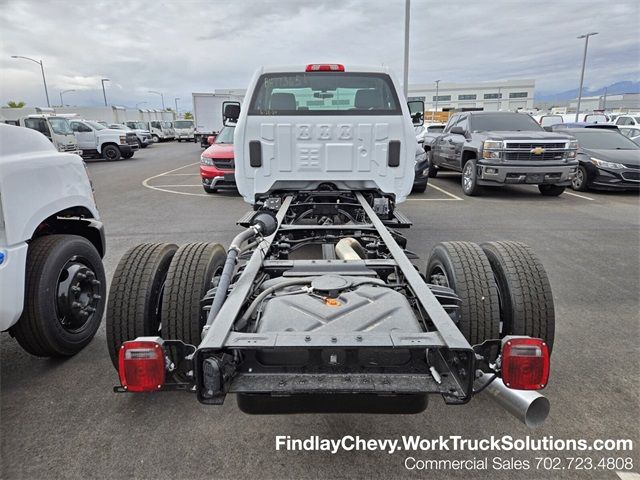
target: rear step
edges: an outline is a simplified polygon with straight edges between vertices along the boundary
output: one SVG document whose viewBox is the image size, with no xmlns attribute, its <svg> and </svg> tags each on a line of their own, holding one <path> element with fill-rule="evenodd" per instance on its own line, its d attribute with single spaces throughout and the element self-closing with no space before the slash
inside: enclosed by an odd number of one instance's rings
<svg viewBox="0 0 640 480">
<path fill-rule="evenodd" d="M 247 228 L 251 225 L 251 221 L 256 212 L 253 210 L 249 210 L 239 219 L 236 222 L 237 225 Z"/>
<path fill-rule="evenodd" d="M 383 220 L 383 224 L 388 227 L 395 228 L 410 228 L 413 224 L 411 220 L 407 217 L 399 210 L 395 209 L 393 213 L 393 219 Z"/>
</svg>

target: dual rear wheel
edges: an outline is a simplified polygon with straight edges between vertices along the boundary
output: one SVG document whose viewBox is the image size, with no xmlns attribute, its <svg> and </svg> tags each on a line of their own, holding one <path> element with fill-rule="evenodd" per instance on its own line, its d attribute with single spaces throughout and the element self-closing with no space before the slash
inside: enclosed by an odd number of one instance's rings
<svg viewBox="0 0 640 480">
<path fill-rule="evenodd" d="M 181 246 L 165 243 L 146 243 L 134 247 L 127 251 L 118 264 L 111 284 L 106 321 L 108 351 L 117 370 L 119 350 L 123 343 L 141 336 L 161 336 L 165 338 L 177 339 L 189 344 L 199 345 L 202 328 L 206 320 L 200 307 L 200 301 L 214 284 L 215 278 L 220 275 L 226 258 L 225 250 L 221 245 L 210 243 L 192 243 Z"/>
<path fill-rule="evenodd" d="M 510 335 L 524 335 L 545 339 L 551 352 L 554 340 L 555 322 L 554 305 L 549 280 L 542 264 L 530 247 L 521 242 L 499 241 L 479 245 L 469 242 L 446 242 L 438 244 L 432 252 L 427 265 L 426 276 L 427 282 L 452 288 L 460 299 L 461 303 L 456 319 L 459 329 L 472 345 L 481 343 L 488 339 L 495 339 Z"/>
</svg>

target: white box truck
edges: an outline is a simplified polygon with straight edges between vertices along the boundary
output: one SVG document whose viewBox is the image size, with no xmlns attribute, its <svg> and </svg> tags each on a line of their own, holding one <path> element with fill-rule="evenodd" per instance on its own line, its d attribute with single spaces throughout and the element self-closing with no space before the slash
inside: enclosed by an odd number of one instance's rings
<svg viewBox="0 0 640 480">
<path fill-rule="evenodd" d="M 192 93 L 194 121 L 195 121 L 195 141 L 200 142 L 203 147 L 208 147 L 207 139 L 211 135 L 217 134 L 223 126 L 222 109 L 223 102 L 243 102 L 244 94 L 237 92 L 230 92 L 220 93 L 216 92 L 214 93 Z"/>
</svg>

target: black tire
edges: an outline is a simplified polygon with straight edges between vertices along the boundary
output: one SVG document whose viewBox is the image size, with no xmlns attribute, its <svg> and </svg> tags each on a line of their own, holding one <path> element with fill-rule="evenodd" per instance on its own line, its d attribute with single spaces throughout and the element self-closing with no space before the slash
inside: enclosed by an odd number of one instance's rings
<svg viewBox="0 0 640 480">
<path fill-rule="evenodd" d="M 476 159 L 470 159 L 466 161 L 463 167 L 461 181 L 463 193 L 468 196 L 474 196 L 479 195 L 481 191 L 481 187 L 477 183 L 477 174 Z"/>
<path fill-rule="evenodd" d="M 183 141 L 181 139 L 177 139 L 177 142 L 180 143 Z"/>
<path fill-rule="evenodd" d="M 500 317 L 498 291 L 489 261 L 479 245 L 469 242 L 444 242 L 437 245 L 432 251 L 427 265 L 426 276 L 427 282 L 447 286 L 453 289 L 461 300 L 461 304 L 458 315 L 458 327 L 470 344 L 475 345 L 483 342 L 488 339 L 498 339 L 500 324 Z"/>
<path fill-rule="evenodd" d="M 169 265 L 178 247 L 174 244 L 162 243 L 144 243 L 131 248 L 123 255 L 116 268 L 110 287 L 106 324 L 107 345 L 112 362 L 117 371 L 118 365 L 118 351 L 124 342 L 140 336 L 153 336 L 161 334 L 161 312 L 163 289 Z"/>
<path fill-rule="evenodd" d="M 428 182 L 426 178 L 424 182 L 418 184 L 414 184 L 412 188 L 412 193 L 423 193 L 426 191 Z"/>
<path fill-rule="evenodd" d="M 540 184 L 538 187 L 541 194 L 545 196 L 558 196 L 562 194 L 565 190 L 565 186 L 552 185 Z"/>
<path fill-rule="evenodd" d="M 152 134 L 152 137 L 155 143 L 159 143 L 160 141 L 160 140 L 159 136 L 154 134 L 153 136 Z"/>
<path fill-rule="evenodd" d="M 139 149 L 145 148 L 143 147 L 147 145 L 142 146 L 144 145 L 143 144 L 141 140 L 139 139 L 137 139 L 137 142 Z"/>
<path fill-rule="evenodd" d="M 525 335 L 542 339 L 547 343 L 550 353 L 553 347 L 555 327 L 555 315 L 553 298 L 549 279 L 541 262 L 530 247 L 523 243 L 511 241 L 484 242 L 481 246 L 488 258 L 495 277 L 499 292 L 501 316 L 501 338 L 507 335 Z"/>
<path fill-rule="evenodd" d="M 120 150 L 117 146 L 113 145 L 106 145 L 102 150 L 102 155 L 105 160 L 110 161 L 116 161 L 120 159 L 121 158 L 121 154 Z"/>
<path fill-rule="evenodd" d="M 428 177 L 430 178 L 434 178 L 437 176 L 438 172 L 439 169 L 435 166 L 433 164 L 433 158 L 431 150 L 427 150 L 426 153 L 427 153 L 428 165 Z"/>
<path fill-rule="evenodd" d="M 588 174 L 585 168 L 581 165 L 580 165 L 573 179 L 572 178 L 571 188 L 576 191 L 588 191 Z"/>
<path fill-rule="evenodd" d="M 213 285 L 213 278 L 221 274 L 226 258 L 226 251 L 220 244 L 208 243 L 190 243 L 180 247 L 171 262 L 166 281 L 162 307 L 162 316 L 163 326 L 166 326 L 166 338 L 181 340 L 186 343 L 197 346 L 201 341 L 201 332 L 206 320 L 206 315 L 202 312 L 200 302 L 207 292 Z"/>
<path fill-rule="evenodd" d="M 204 189 L 206 193 L 210 194 L 214 194 L 218 192 L 218 190 L 217 188 L 213 188 L 205 186 L 203 186 L 203 190 Z"/>
<path fill-rule="evenodd" d="M 28 248 L 25 283 L 25 301 L 23 313 L 17 323 L 9 330 L 24 350 L 33 355 L 44 357 L 55 356 L 72 356 L 84 348 L 94 336 L 101 322 L 105 307 L 107 286 L 103 264 L 99 254 L 93 244 L 83 237 L 72 235 L 51 235 L 38 238 L 31 242 Z M 77 293 L 71 293 L 74 288 L 78 289 Z"/>
<path fill-rule="evenodd" d="M 129 159 L 133 157 L 134 156 L 134 152 L 128 152 L 124 154 L 121 156 L 125 159 Z"/>
</svg>

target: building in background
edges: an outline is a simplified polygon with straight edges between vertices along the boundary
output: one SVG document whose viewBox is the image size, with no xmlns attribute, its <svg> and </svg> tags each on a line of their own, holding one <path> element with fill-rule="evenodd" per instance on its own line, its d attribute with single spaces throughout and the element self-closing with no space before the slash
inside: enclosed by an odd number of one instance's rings
<svg viewBox="0 0 640 480">
<path fill-rule="evenodd" d="M 437 103 L 437 111 L 444 111 L 455 110 L 459 111 L 482 110 L 494 111 L 499 110 L 515 111 L 520 109 L 529 110 L 533 109 L 533 101 L 535 85 L 535 79 L 526 79 L 522 80 L 511 80 L 469 83 L 450 83 L 440 82 L 437 89 L 435 83 L 425 84 L 409 85 L 408 94 L 409 100 L 424 100 L 426 111 L 434 111 Z"/>
</svg>

